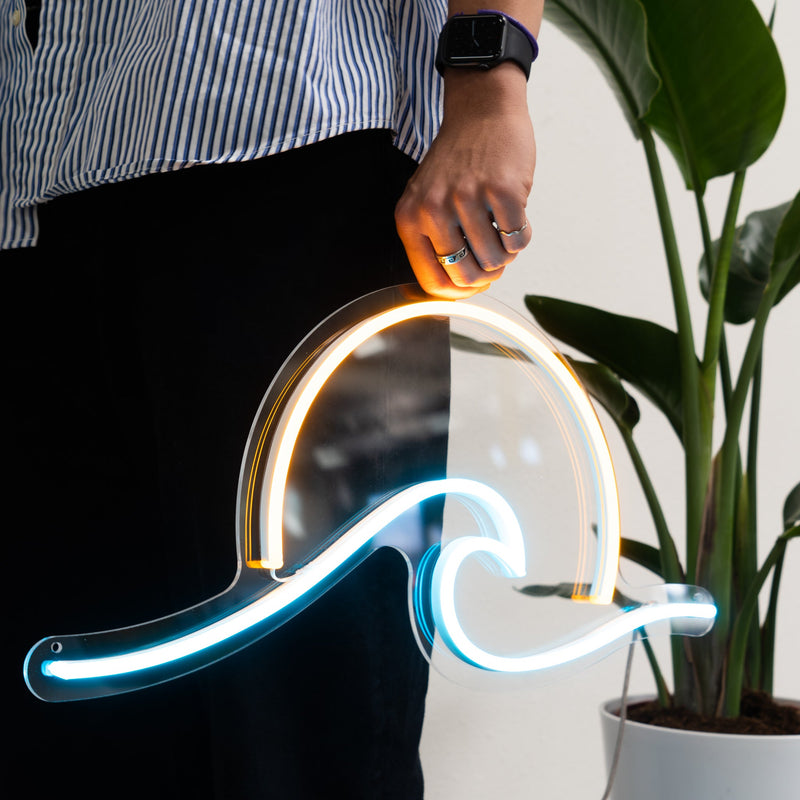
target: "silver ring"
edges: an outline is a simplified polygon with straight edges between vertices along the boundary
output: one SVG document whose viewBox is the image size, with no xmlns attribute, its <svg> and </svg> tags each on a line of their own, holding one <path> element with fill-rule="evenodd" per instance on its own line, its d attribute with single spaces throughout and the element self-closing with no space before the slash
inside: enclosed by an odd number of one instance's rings
<svg viewBox="0 0 800 800">
<path fill-rule="evenodd" d="M 528 227 L 528 222 L 527 217 L 524 223 L 519 229 L 508 231 L 501 230 L 496 221 L 492 221 L 492 224 L 500 235 L 503 236 L 508 237 L 519 234 L 525 231 Z"/>
<path fill-rule="evenodd" d="M 448 266 L 456 264 L 465 258 L 470 253 L 468 246 L 465 244 L 462 248 L 452 254 L 444 255 L 436 254 L 436 258 L 442 266 Z"/>
</svg>

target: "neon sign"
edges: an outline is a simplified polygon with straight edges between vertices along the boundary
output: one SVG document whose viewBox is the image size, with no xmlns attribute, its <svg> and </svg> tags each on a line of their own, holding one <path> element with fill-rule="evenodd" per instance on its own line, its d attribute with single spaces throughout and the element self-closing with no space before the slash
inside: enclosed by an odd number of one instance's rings
<svg viewBox="0 0 800 800">
<path fill-rule="evenodd" d="M 580 547 L 573 599 L 587 605 L 608 606 L 614 595 L 620 544 L 620 519 L 614 471 L 604 434 L 586 393 L 563 358 L 532 326 L 485 299 L 452 302 L 421 299 L 399 290 L 385 290 L 347 307 L 313 332 L 276 377 L 256 417 L 245 452 L 239 490 L 238 540 L 241 559 L 237 578 L 224 593 L 176 614 L 129 628 L 77 636 L 48 637 L 32 648 L 25 662 L 25 677 L 32 692 L 45 700 L 81 699 L 143 688 L 191 672 L 248 645 L 290 619 L 378 547 L 394 543 L 384 535 L 402 515 L 437 497 L 467 509 L 474 526 L 470 533 L 447 534 L 421 558 L 406 556 L 416 571 L 412 623 L 419 638 L 434 644 L 434 664 L 443 657 L 486 673 L 532 673 L 551 670 L 608 648 L 636 629 L 660 621 L 671 621 L 675 632 L 701 634 L 711 628 L 716 610 L 708 594 L 694 587 L 669 587 L 573 636 L 529 650 L 519 648 L 498 652 L 480 642 L 459 601 L 465 570 L 478 561 L 489 565 L 506 582 L 526 578 L 535 546 L 530 529 L 499 490 L 484 480 L 448 466 L 447 476 L 396 487 L 322 537 L 284 576 L 277 573 L 285 567 L 287 485 L 309 412 L 322 401 L 333 376 L 349 368 L 368 346 L 417 320 L 436 320 L 481 334 L 485 351 L 499 355 L 524 377 L 524 384 L 543 395 L 578 491 Z"/>
</svg>

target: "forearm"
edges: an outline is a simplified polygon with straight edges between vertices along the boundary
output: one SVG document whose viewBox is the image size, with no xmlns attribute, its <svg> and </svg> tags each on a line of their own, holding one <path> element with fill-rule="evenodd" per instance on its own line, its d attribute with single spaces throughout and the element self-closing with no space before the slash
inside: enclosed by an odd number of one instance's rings
<svg viewBox="0 0 800 800">
<path fill-rule="evenodd" d="M 527 86 L 524 74 L 512 64 L 505 64 L 492 70 L 465 70 L 449 69 L 444 72 L 445 95 L 444 108 L 445 118 L 450 112 L 461 113 L 466 106 L 474 108 L 476 103 L 484 102 L 491 105 L 495 113 L 503 111 L 507 105 L 527 104 Z M 460 14 L 472 14 L 488 9 L 506 14 L 523 25 L 534 37 L 538 37 L 542 19 L 544 0 L 450 0 L 448 4 L 448 18 Z"/>
<path fill-rule="evenodd" d="M 450 61 L 456 66 L 444 66 L 444 104 L 441 130 L 398 205 L 396 215 L 399 232 L 421 286 L 431 294 L 452 298 L 463 297 L 485 289 L 502 275 L 504 269 L 528 243 L 532 234 L 524 211 L 532 185 L 535 162 L 535 142 L 528 108 L 526 70 L 529 51 L 517 41 L 504 60 L 488 69 Z M 449 15 L 474 13 L 491 4 L 491 11 L 503 13 L 537 35 L 541 21 L 543 0 L 454 0 L 449 5 Z M 439 63 L 446 65 L 453 55 L 445 55 Z"/>
</svg>

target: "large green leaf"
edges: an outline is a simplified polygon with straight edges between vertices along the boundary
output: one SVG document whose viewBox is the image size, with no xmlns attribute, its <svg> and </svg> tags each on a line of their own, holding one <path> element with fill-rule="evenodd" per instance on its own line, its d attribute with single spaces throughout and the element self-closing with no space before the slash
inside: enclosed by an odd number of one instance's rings
<svg viewBox="0 0 800 800">
<path fill-rule="evenodd" d="M 792 264 L 775 300 L 776 304 L 795 286 L 800 282 L 800 193 L 798 193 L 793 200 L 791 205 L 781 221 L 775 240 L 775 244 L 772 262 L 770 266 L 770 277 L 774 276 L 786 266 Z"/>
<path fill-rule="evenodd" d="M 526 305 L 540 325 L 550 334 L 606 366 L 622 379 L 639 389 L 664 413 L 680 437 L 682 430 L 681 376 L 678 341 L 676 333 L 648 321 L 617 315 L 591 307 L 552 298 L 530 295 L 525 298 Z"/>
<path fill-rule="evenodd" d="M 544 16 L 581 47 L 596 62 L 615 94 L 635 135 L 639 136 L 637 122 L 646 112 L 659 86 L 659 80 L 651 66 L 647 55 L 645 15 L 639 0 L 546 0 Z"/>
<path fill-rule="evenodd" d="M 761 156 L 772 140 L 780 122 L 785 100 L 785 82 L 781 63 L 770 32 L 751 0 L 641 0 L 647 16 L 649 55 L 662 82 L 662 88 L 654 99 L 645 120 L 665 142 L 677 160 L 688 186 L 702 193 L 709 179 L 745 168 Z M 596 0 L 604 6 L 610 1 Z"/>
<path fill-rule="evenodd" d="M 626 538 L 622 538 L 620 548 L 620 556 L 636 563 L 663 578 L 660 553 L 658 549 L 650 545 L 634 540 Z"/>
<path fill-rule="evenodd" d="M 798 483 L 791 491 L 787 497 L 783 509 L 783 524 L 785 529 L 789 529 L 794 525 L 800 523 L 800 483 Z"/>
<path fill-rule="evenodd" d="M 747 216 L 743 225 L 737 228 L 732 252 L 725 301 L 725 321 L 735 324 L 746 323 L 753 319 L 770 276 L 776 239 L 781 223 L 790 207 L 789 201 L 773 208 L 754 212 Z M 699 267 L 700 285 L 703 295 L 707 300 L 710 283 L 710 272 L 707 261 L 703 255 Z M 795 257 L 795 266 L 785 282 L 778 299 L 779 301 L 800 278 L 800 254 Z M 716 259 L 719 248 L 719 239 L 713 243 L 712 257 Z M 800 241 L 800 220 L 794 220 L 796 238 Z M 792 217 L 789 221 L 791 230 Z"/>
</svg>

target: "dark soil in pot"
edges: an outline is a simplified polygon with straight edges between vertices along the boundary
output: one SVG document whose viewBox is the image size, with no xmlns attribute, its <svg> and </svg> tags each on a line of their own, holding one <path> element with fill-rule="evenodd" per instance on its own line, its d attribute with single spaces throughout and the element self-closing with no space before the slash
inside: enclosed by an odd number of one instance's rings
<svg viewBox="0 0 800 800">
<path fill-rule="evenodd" d="M 748 691 L 743 694 L 740 716 L 735 718 L 723 718 L 709 717 L 681 708 L 662 708 L 657 701 L 649 701 L 635 704 L 629 707 L 627 714 L 629 720 L 663 727 L 702 732 L 749 735 L 783 735 L 800 734 L 800 708 L 777 703 L 768 695 L 761 692 Z"/>
</svg>

